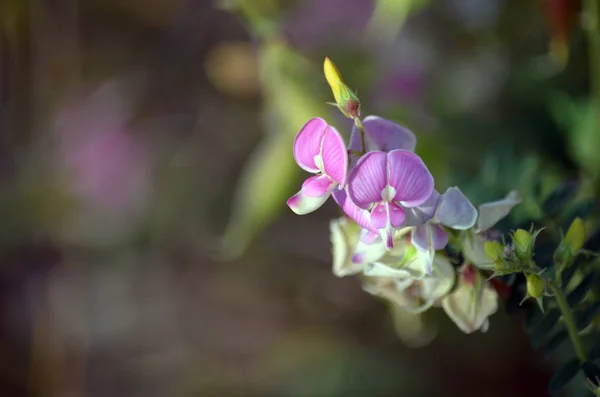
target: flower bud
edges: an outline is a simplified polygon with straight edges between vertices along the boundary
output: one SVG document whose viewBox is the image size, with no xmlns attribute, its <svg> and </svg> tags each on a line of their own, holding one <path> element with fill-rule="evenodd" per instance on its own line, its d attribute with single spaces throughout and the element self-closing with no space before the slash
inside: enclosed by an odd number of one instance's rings
<svg viewBox="0 0 600 397">
<path fill-rule="evenodd" d="M 324 64 L 324 73 L 327 81 L 332 90 L 337 106 L 344 115 L 349 118 L 356 119 L 360 117 L 360 102 L 357 96 L 349 87 L 345 85 L 338 70 L 331 60 L 326 56 Z"/>
<path fill-rule="evenodd" d="M 527 291 L 530 296 L 534 298 L 538 298 L 542 296 L 545 290 L 545 283 L 543 279 L 539 275 L 535 274 L 530 274 L 526 276 L 527 282 Z"/>
<path fill-rule="evenodd" d="M 484 251 L 487 256 L 493 261 L 495 262 L 501 259 L 504 249 L 503 245 L 497 242 L 491 241 L 486 241 L 484 244 Z"/>
<path fill-rule="evenodd" d="M 527 231 L 523 229 L 517 229 L 513 235 L 513 244 L 514 248 L 517 258 L 524 262 L 529 263 L 532 255 L 533 249 L 533 239 L 531 234 Z"/>
<path fill-rule="evenodd" d="M 564 243 L 570 248 L 573 254 L 577 253 L 583 246 L 586 236 L 585 227 L 581 218 L 578 217 L 572 222 L 564 239 Z"/>
</svg>

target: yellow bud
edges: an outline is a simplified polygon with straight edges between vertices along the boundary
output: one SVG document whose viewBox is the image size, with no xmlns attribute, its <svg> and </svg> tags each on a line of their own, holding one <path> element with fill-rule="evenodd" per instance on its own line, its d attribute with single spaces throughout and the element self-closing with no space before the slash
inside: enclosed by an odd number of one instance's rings
<svg viewBox="0 0 600 397">
<path fill-rule="evenodd" d="M 575 253 L 579 251 L 583 246 L 585 240 L 586 234 L 585 227 L 581 218 L 577 217 L 572 223 L 569 228 L 564 240 L 564 244 L 571 248 L 572 252 Z"/>
<path fill-rule="evenodd" d="M 338 70 L 331 60 L 327 57 L 324 62 L 324 71 L 327 82 L 331 88 L 337 105 L 341 112 L 348 118 L 357 119 L 360 115 L 360 102 L 357 96 L 349 87 L 345 85 Z"/>
<path fill-rule="evenodd" d="M 534 298 L 538 298 L 542 296 L 545 290 L 545 283 L 543 279 L 539 275 L 535 274 L 531 274 L 526 276 L 527 282 L 527 291 L 530 296 Z"/>
<path fill-rule="evenodd" d="M 484 245 L 484 251 L 485 253 L 491 260 L 496 261 L 500 259 L 503 252 L 504 248 L 501 243 L 490 241 L 486 241 Z"/>
<path fill-rule="evenodd" d="M 326 56 L 324 63 L 324 71 L 326 79 L 333 92 L 336 103 L 340 104 L 341 100 L 341 89 L 343 82 L 340 74 L 337 68 L 330 59 Z"/>
<path fill-rule="evenodd" d="M 532 235 L 527 231 L 523 229 L 517 229 L 513 235 L 513 241 L 515 252 L 518 258 L 524 261 L 529 261 L 531 258 L 533 247 L 532 239 Z"/>
</svg>

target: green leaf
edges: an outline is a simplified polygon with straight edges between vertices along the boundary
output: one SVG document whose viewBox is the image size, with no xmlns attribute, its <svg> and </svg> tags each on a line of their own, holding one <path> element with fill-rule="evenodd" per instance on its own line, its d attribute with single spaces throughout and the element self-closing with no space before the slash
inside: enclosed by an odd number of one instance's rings
<svg viewBox="0 0 600 397">
<path fill-rule="evenodd" d="M 544 353 L 549 354 L 553 352 L 561 346 L 568 338 L 568 334 L 567 330 L 561 330 L 558 332 L 548 340 L 544 349 Z"/>
<path fill-rule="evenodd" d="M 221 254 L 226 258 L 233 258 L 239 256 L 255 236 L 275 219 L 284 208 L 287 197 L 300 188 L 300 182 L 297 177 L 301 174 L 301 170 L 295 163 L 292 153 L 294 137 L 305 122 L 321 113 L 322 108 L 317 105 L 319 98 L 307 83 L 313 76 L 306 71 L 311 71 L 311 64 L 284 44 L 273 42 L 264 42 L 260 52 L 260 71 L 263 83 L 266 110 L 265 125 L 268 129 L 267 134 L 250 158 L 241 175 L 235 194 L 232 212 L 222 241 Z"/>
<path fill-rule="evenodd" d="M 557 214 L 562 209 L 566 207 L 573 198 L 577 195 L 580 185 L 577 181 L 565 181 L 553 190 L 547 197 L 542 204 L 542 208 L 545 213 L 551 216 Z"/>
<path fill-rule="evenodd" d="M 600 386 L 600 368 L 595 364 L 591 362 L 584 362 L 582 365 L 582 369 L 586 377 L 593 383 L 597 386 Z"/>
<path fill-rule="evenodd" d="M 580 331 L 588 327 L 592 322 L 598 313 L 600 313 L 600 301 L 595 301 L 590 305 L 583 311 L 577 315 L 576 319 L 577 327 Z"/>
<path fill-rule="evenodd" d="M 535 349 L 539 348 L 544 342 L 545 337 L 550 334 L 561 316 L 559 309 L 553 309 L 548 311 L 546 315 L 543 319 L 535 328 L 531 337 L 532 345 Z"/>
<path fill-rule="evenodd" d="M 549 390 L 552 395 L 556 394 L 563 390 L 566 385 L 576 376 L 580 369 L 580 363 L 578 359 L 574 359 L 561 367 L 557 371 L 551 379 L 549 385 Z"/>
<path fill-rule="evenodd" d="M 567 296 L 567 301 L 569 306 L 573 307 L 577 305 L 582 301 L 593 285 L 595 278 L 595 273 L 591 273 L 586 276 L 576 288 Z"/>
</svg>

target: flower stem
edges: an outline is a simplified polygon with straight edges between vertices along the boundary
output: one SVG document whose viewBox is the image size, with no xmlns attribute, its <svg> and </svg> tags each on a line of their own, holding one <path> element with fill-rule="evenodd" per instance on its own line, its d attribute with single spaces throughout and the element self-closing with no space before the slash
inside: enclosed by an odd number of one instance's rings
<svg viewBox="0 0 600 397">
<path fill-rule="evenodd" d="M 365 132 L 364 127 L 361 121 L 357 116 L 354 120 L 355 124 L 359 130 L 361 142 L 361 154 L 366 154 L 365 136 Z"/>
<path fill-rule="evenodd" d="M 581 362 L 586 361 L 587 357 L 578 331 L 573 317 L 571 309 L 568 304 L 564 294 L 560 287 L 553 281 L 549 280 L 548 284 L 555 296 L 556 301 L 558 305 L 567 328 L 568 332 L 570 338 L 576 353 Z"/>
<path fill-rule="evenodd" d="M 600 23 L 600 9 L 599 0 L 586 0 L 584 4 L 585 29 L 587 33 L 588 48 L 590 64 L 590 74 L 592 99 L 596 112 L 600 106 Z M 599 128 L 597 124 L 595 128 Z"/>
</svg>

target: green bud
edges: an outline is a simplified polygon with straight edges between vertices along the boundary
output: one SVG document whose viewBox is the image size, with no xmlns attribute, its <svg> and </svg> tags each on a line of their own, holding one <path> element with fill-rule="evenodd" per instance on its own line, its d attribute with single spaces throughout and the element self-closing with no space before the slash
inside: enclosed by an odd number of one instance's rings
<svg viewBox="0 0 600 397">
<path fill-rule="evenodd" d="M 558 266 L 559 270 L 570 266 L 576 256 L 583 246 L 586 235 L 584 224 L 581 218 L 576 218 L 570 226 L 565 236 L 556 250 L 554 256 L 554 260 Z"/>
<path fill-rule="evenodd" d="M 564 243 L 570 248 L 573 254 L 577 253 L 583 246 L 585 240 L 586 234 L 585 227 L 582 219 L 578 217 L 572 222 L 564 239 Z"/>
<path fill-rule="evenodd" d="M 497 242 L 491 241 L 486 241 L 484 244 L 484 251 L 487 256 L 493 261 L 495 262 L 501 259 L 504 249 L 503 245 Z"/>
<path fill-rule="evenodd" d="M 545 283 L 543 279 L 539 275 L 535 274 L 531 274 L 526 276 L 527 282 L 527 291 L 530 296 L 534 298 L 538 298 L 542 296 L 545 290 Z"/>
<path fill-rule="evenodd" d="M 532 235 L 527 231 L 523 229 L 517 229 L 513 235 L 513 242 L 514 248 L 517 258 L 523 261 L 528 263 L 530 260 L 532 255 L 534 242 Z"/>
</svg>

